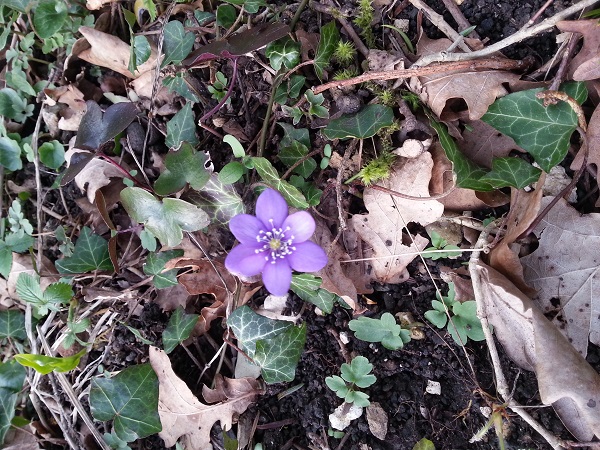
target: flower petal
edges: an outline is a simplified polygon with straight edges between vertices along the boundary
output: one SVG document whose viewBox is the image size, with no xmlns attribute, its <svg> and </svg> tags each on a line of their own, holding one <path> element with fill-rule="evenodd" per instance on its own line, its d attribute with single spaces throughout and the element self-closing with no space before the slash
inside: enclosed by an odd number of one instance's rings
<svg viewBox="0 0 600 450">
<path fill-rule="evenodd" d="M 278 296 L 283 296 L 287 294 L 291 285 L 292 275 L 292 271 L 289 265 L 285 259 L 281 259 L 273 263 L 267 263 L 264 267 L 262 275 L 263 282 L 267 290 L 272 294 Z"/>
<path fill-rule="evenodd" d="M 241 275 L 247 277 L 253 276 L 259 274 L 263 269 L 267 261 L 265 253 L 256 253 L 258 246 L 251 246 L 242 244 L 233 248 L 225 259 L 225 266 L 233 275 Z"/>
<path fill-rule="evenodd" d="M 291 232 L 286 232 L 286 238 L 293 236 L 293 243 L 300 243 L 308 240 L 314 233 L 316 226 L 315 221 L 309 213 L 305 211 L 299 211 L 288 216 L 282 224 L 282 229 L 285 230 L 289 227 Z"/>
<path fill-rule="evenodd" d="M 328 259 L 324 250 L 312 241 L 308 241 L 294 245 L 295 249 L 291 254 L 286 257 L 287 261 L 293 270 L 300 272 L 314 272 L 320 270 L 327 264 Z"/>
<path fill-rule="evenodd" d="M 278 192 L 272 189 L 266 189 L 258 198 L 256 204 L 256 215 L 263 223 L 269 231 L 273 228 L 279 228 L 288 215 L 288 206 L 282 195 Z"/>
<path fill-rule="evenodd" d="M 264 227 L 261 221 L 252 215 L 244 214 L 238 214 L 231 219 L 229 223 L 229 228 L 234 235 L 242 244 L 253 245 L 257 245 L 257 237 L 259 233 Z"/>
</svg>

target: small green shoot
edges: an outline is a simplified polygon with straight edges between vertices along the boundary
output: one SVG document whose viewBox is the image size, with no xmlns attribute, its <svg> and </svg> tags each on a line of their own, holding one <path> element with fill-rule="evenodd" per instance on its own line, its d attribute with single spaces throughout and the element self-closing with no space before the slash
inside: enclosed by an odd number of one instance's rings
<svg viewBox="0 0 600 450">
<path fill-rule="evenodd" d="M 90 320 L 86 318 L 75 321 L 75 310 L 77 306 L 76 300 L 72 299 L 69 308 L 67 322 L 67 330 L 62 344 L 65 349 L 71 348 L 74 344 L 76 342 L 83 346 L 89 345 L 88 343 L 80 339 L 77 335 L 86 331 L 90 324 Z"/>
<path fill-rule="evenodd" d="M 440 234 L 435 231 L 431 231 L 430 235 L 432 246 L 425 249 L 422 253 L 423 258 L 429 258 L 435 260 L 446 258 L 454 259 L 460 256 L 462 252 L 458 246 L 454 245 L 450 245 L 447 240 L 443 239 Z M 440 250 L 444 250 L 444 252 L 437 252 Z M 436 252 L 427 253 L 432 251 Z"/>
<path fill-rule="evenodd" d="M 354 61 L 356 54 L 356 49 L 354 45 L 351 41 L 339 41 L 337 45 L 333 54 L 333 58 L 341 65 L 345 67 L 352 63 Z"/>
<path fill-rule="evenodd" d="M 355 332 L 356 338 L 368 342 L 381 342 L 384 347 L 390 350 L 397 350 L 403 348 L 404 344 L 408 343 L 411 339 L 409 330 L 403 328 L 397 324 L 396 320 L 392 314 L 387 312 L 382 315 L 380 319 L 375 319 L 362 316 L 349 322 L 349 328 Z"/>
<path fill-rule="evenodd" d="M 217 71 L 215 75 L 215 81 L 212 85 L 207 87 L 208 91 L 211 93 L 211 97 L 219 102 L 226 96 L 227 92 L 227 88 L 228 80 L 226 76 L 221 72 Z M 224 105 L 230 105 L 230 100 L 232 99 L 228 98 Z"/>
<path fill-rule="evenodd" d="M 345 403 L 354 405 L 360 407 L 366 407 L 370 405 L 369 396 L 363 392 L 357 390 L 357 388 L 363 389 L 368 387 L 376 382 L 376 377 L 371 373 L 373 366 L 364 356 L 356 356 L 349 364 L 345 363 L 341 365 L 341 377 L 336 375 L 327 377 L 325 381 L 328 387 L 335 392 L 337 396 L 344 399 Z"/>
</svg>

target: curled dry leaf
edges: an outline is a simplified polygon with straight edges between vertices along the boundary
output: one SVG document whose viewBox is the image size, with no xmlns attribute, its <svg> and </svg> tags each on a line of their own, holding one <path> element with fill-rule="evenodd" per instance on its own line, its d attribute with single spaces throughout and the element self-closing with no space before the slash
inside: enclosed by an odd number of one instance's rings
<svg viewBox="0 0 600 450">
<path fill-rule="evenodd" d="M 600 78 L 600 60 L 599 56 L 600 46 L 600 30 L 597 19 L 592 19 L 588 20 L 566 21 L 557 22 L 557 26 L 561 31 L 579 33 L 583 35 L 583 45 L 580 51 L 571 61 L 569 65 L 569 75 L 576 81 L 585 81 Z"/>
<path fill-rule="evenodd" d="M 565 425 L 578 440 L 591 441 L 594 435 L 600 436 L 600 377 L 595 371 L 574 348 L 556 326 L 549 321 L 535 304 L 500 273 L 480 262 L 476 266 L 475 271 L 482 289 L 483 312 L 494 329 L 497 338 L 513 361 L 526 370 L 534 370 L 537 377 L 541 400 L 544 404 L 552 405 Z"/>
<path fill-rule="evenodd" d="M 537 296 L 533 298 L 540 306 L 543 312 L 553 316 L 552 322 L 562 331 L 575 348 L 583 355 L 587 355 L 588 339 L 596 345 L 600 345 L 600 292 L 598 280 L 600 276 L 600 213 L 581 215 L 562 198 L 533 231 L 539 238 L 539 246 L 532 254 L 520 259 L 523 265 L 525 280 L 537 290 Z M 542 200 L 542 208 L 553 199 L 549 197 Z"/>
<path fill-rule="evenodd" d="M 218 401 L 219 403 L 208 405 L 199 401 L 185 383 L 172 371 L 170 359 L 163 350 L 150 346 L 149 351 L 150 362 L 159 380 L 159 413 L 162 426 L 162 431 L 158 434 L 164 441 L 166 447 L 173 447 L 178 441 L 188 450 L 208 450 L 213 448 L 210 442 L 210 432 L 214 423 L 219 421 L 224 430 L 230 429 L 232 424 L 256 399 L 261 392 L 258 381 L 251 379 L 216 379 L 217 384 L 214 390 L 203 388 L 203 394 L 207 401 Z"/>
<path fill-rule="evenodd" d="M 92 158 L 85 166 L 74 178 L 75 182 L 82 192 L 86 192 L 89 203 L 94 203 L 97 190 L 107 185 L 111 182 L 110 178 L 123 178 L 123 173 L 113 165 L 99 158 Z M 74 148 L 69 150 L 65 154 L 65 158 L 69 167 L 73 155 L 82 151 Z"/>
<path fill-rule="evenodd" d="M 411 200 L 392 195 L 373 188 L 366 188 L 364 194 L 364 202 L 369 213 L 354 216 L 349 223 L 367 246 L 362 253 L 367 258 L 372 257 L 376 259 L 367 263 L 371 267 L 377 280 L 386 283 L 400 283 L 408 278 L 406 267 L 416 256 L 416 252 L 423 250 L 428 245 L 428 239 L 415 234 L 413 242 L 402 231 L 408 223 L 415 222 L 424 226 L 435 221 L 441 217 L 444 209 L 443 205 L 435 200 Z M 429 185 L 433 164 L 431 155 L 427 151 L 415 158 L 406 160 L 398 167 L 394 168 L 389 178 L 380 184 L 384 187 L 414 197 L 429 197 Z"/>
<path fill-rule="evenodd" d="M 596 108 L 591 116 L 586 134 L 586 138 L 588 147 L 588 153 L 587 164 L 589 165 L 593 164 L 598 168 L 600 168 L 600 108 Z M 584 153 L 585 152 L 579 151 L 571 165 L 571 169 L 577 170 L 582 166 Z M 596 203 L 597 208 L 600 204 L 600 198 Z"/>
</svg>

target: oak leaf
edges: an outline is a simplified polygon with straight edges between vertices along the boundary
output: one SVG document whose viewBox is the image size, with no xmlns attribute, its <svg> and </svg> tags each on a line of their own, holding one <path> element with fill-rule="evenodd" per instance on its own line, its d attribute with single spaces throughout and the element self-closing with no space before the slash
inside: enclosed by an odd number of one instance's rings
<svg viewBox="0 0 600 450">
<path fill-rule="evenodd" d="M 600 26 L 597 19 L 591 19 L 589 20 L 565 21 L 558 22 L 557 26 L 561 31 L 579 33 L 583 35 L 583 45 L 581 49 L 569 64 L 569 73 L 573 80 L 578 81 L 585 81 L 600 78 Z"/>
</svg>

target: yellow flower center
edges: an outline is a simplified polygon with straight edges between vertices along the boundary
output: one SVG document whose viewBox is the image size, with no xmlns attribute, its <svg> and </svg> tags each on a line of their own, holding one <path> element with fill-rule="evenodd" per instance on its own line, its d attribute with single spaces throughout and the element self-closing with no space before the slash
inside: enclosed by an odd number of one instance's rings
<svg viewBox="0 0 600 450">
<path fill-rule="evenodd" d="M 280 239 L 271 239 L 269 242 L 269 246 L 271 250 L 275 251 L 280 249 L 282 245 L 282 243 Z"/>
</svg>

